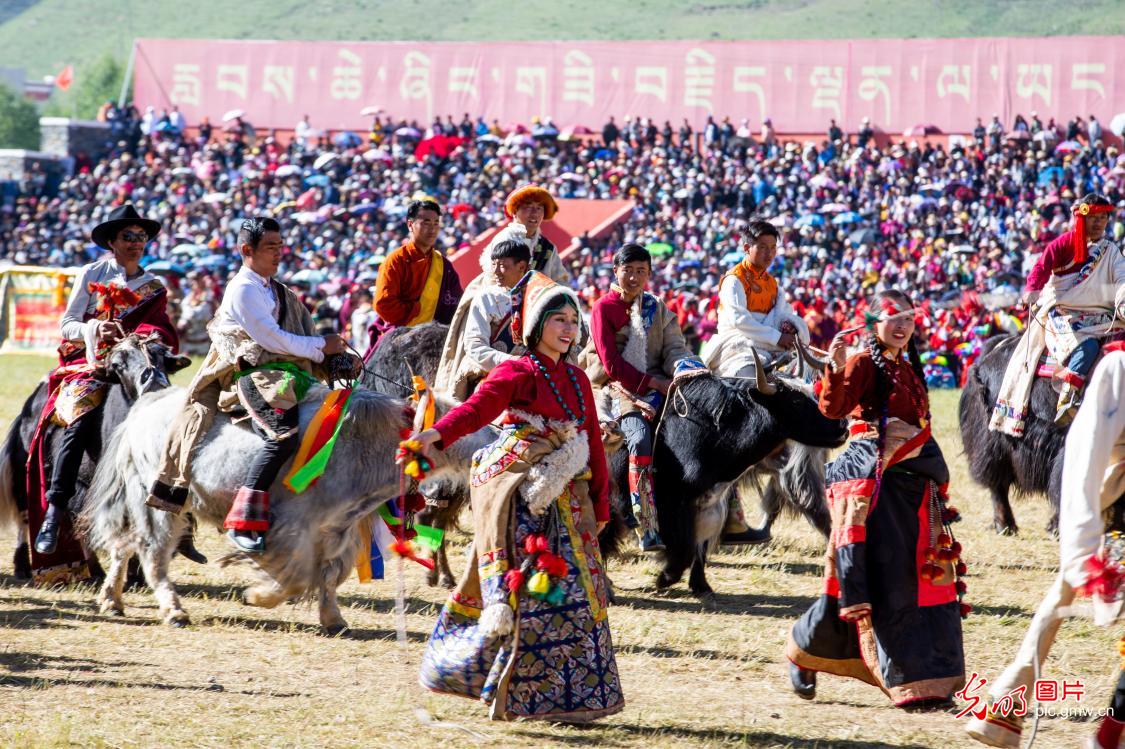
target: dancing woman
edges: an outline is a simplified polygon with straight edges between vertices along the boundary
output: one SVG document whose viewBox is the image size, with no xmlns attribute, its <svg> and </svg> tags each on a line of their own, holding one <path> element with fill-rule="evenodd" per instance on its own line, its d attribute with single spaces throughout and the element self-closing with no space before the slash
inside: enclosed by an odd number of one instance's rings
<svg viewBox="0 0 1125 749">
<path fill-rule="evenodd" d="M 900 291 L 878 293 L 867 316 L 869 333 L 863 350 L 846 358 L 845 331 L 834 339 L 820 397 L 821 412 L 832 418 L 850 417 L 853 440 L 826 472 L 832 527 L 826 560 L 824 592 L 791 629 L 787 647 L 792 685 L 798 695 L 810 700 L 815 694 L 817 670 L 859 679 L 882 689 L 897 706 L 945 705 L 964 682 L 964 660 L 959 597 L 964 591 L 959 547 L 947 525 L 957 513 L 945 505 L 949 472 L 940 449 L 930 431 L 929 403 L 920 360 L 912 338 L 915 326 L 913 302 Z"/>
<path fill-rule="evenodd" d="M 513 335 L 528 347 L 528 354 L 496 365 L 470 398 L 413 439 L 422 451 L 449 445 L 504 415 L 498 439 L 475 455 L 470 486 L 474 533 L 471 564 L 439 615 L 423 659 L 420 682 L 433 691 L 480 699 L 489 705 L 492 719 L 535 718 L 584 722 L 620 711 L 624 705 L 607 617 L 606 580 L 596 534 L 609 518 L 608 476 L 590 383 L 583 371 L 565 360 L 579 336 L 579 307 L 575 293 L 532 270 L 513 291 Z"/>
</svg>

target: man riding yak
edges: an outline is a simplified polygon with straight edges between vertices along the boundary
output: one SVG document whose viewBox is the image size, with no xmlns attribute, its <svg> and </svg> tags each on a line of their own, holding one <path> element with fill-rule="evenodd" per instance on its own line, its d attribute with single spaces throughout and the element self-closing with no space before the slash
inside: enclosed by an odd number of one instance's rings
<svg viewBox="0 0 1125 749">
<path fill-rule="evenodd" d="M 224 522 L 230 538 L 242 552 L 263 553 L 269 524 L 269 491 L 279 470 L 298 449 L 298 406 L 316 380 L 356 376 L 358 359 L 344 355 L 345 345 L 339 335 L 318 336 L 310 313 L 289 288 L 274 279 L 283 249 L 280 224 L 272 218 L 253 218 L 243 221 L 237 240 L 244 264 L 226 290 L 216 318 L 209 324 L 212 346 L 188 390 L 184 409 L 171 425 L 161 465 L 146 502 L 149 506 L 176 514 L 187 504 L 191 454 L 207 432 L 217 411 L 244 409 L 250 416 L 253 429 L 263 440 L 262 448 L 248 462 L 245 479 Z"/>
<path fill-rule="evenodd" d="M 658 297 L 646 291 L 652 270 L 651 254 L 640 245 L 630 243 L 621 247 L 614 256 L 613 266 L 616 282 L 593 306 L 591 314 L 591 340 L 582 357 L 582 362 L 595 389 L 604 393 L 599 400 L 609 404 L 609 413 L 601 415 L 617 422 L 624 436 L 628 452 L 628 479 L 632 516 L 625 521 L 636 529 L 642 551 L 655 552 L 665 549 L 659 534 L 652 476 L 653 430 L 671 384 L 677 363 L 693 356 L 686 344 L 677 318 Z"/>
<path fill-rule="evenodd" d="M 116 208 L 91 233 L 91 241 L 111 254 L 82 267 L 74 283 L 60 327 L 63 341 L 58 350 L 60 365 L 49 374 L 48 396 L 29 450 L 28 491 L 28 531 L 33 534 L 32 569 L 35 581 L 47 583 L 84 578 L 87 574 L 82 547 L 69 528 L 68 505 L 74 495 L 84 453 L 98 435 L 108 382 L 96 375 L 105 355 L 115 343 L 129 334 L 158 335 L 173 351 L 179 347 L 177 332 L 167 313 L 167 292 L 160 279 L 139 267 L 146 244 L 157 236 L 161 229 L 159 222 L 140 216 L 130 203 Z M 57 456 L 48 479 L 44 452 L 46 431 L 52 424 L 64 427 Z"/>
<path fill-rule="evenodd" d="M 768 365 L 796 346 L 798 342 L 808 344 L 809 338 L 808 325 L 796 314 L 779 289 L 777 281 L 767 272 L 777 253 L 780 234 L 776 227 L 763 219 L 749 222 L 742 236 L 745 258 L 721 278 L 719 290 L 718 331 L 702 350 L 703 363 L 720 377 L 754 378 L 756 369 L 756 357 Z M 730 492 L 730 509 L 722 537 L 723 544 L 748 544 L 768 540 L 768 531 L 756 531 L 747 524 L 736 492 Z"/>
<path fill-rule="evenodd" d="M 1024 297 L 1026 302 L 1033 305 L 1031 319 L 1009 362 L 989 426 L 991 430 L 1019 437 L 1023 436 L 1032 387 L 1038 374 L 1041 355 L 1045 349 L 1056 361 L 1055 379 L 1062 385 L 1055 420 L 1059 423 L 1068 423 L 1080 402 L 1086 378 L 1098 357 L 1103 339 L 1112 333 L 1125 329 L 1119 313 L 1125 301 L 1125 254 L 1104 234 L 1115 207 L 1104 195 L 1092 193 L 1080 199 L 1072 209 L 1075 217 L 1074 229 L 1063 234 L 1045 248 L 1028 277 Z"/>
<path fill-rule="evenodd" d="M 511 292 L 529 270 L 531 252 L 526 243 L 515 239 L 492 244 L 480 257 L 484 280 L 467 291 L 451 322 L 436 374 L 435 389 L 462 402 L 472 393 L 477 383 L 499 364 L 524 353 L 521 347 L 515 345 L 510 328 L 512 313 Z"/>
<path fill-rule="evenodd" d="M 414 327 L 434 320 L 446 324 L 450 322 L 462 296 L 462 284 L 450 261 L 436 247 L 441 225 L 441 208 L 437 202 L 429 198 L 413 201 L 407 209 L 407 225 L 412 239 L 389 254 L 380 267 L 376 285 L 374 307 L 377 317 L 370 330 L 372 349 L 382 335 L 398 327 Z"/>
</svg>

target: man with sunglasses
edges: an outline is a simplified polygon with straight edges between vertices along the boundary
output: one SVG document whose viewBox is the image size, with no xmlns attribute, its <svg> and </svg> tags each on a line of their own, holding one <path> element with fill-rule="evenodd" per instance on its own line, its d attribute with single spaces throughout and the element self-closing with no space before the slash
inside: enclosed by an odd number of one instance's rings
<svg viewBox="0 0 1125 749">
<path fill-rule="evenodd" d="M 174 350 L 178 348 L 178 335 L 167 313 L 167 291 L 160 280 L 140 267 L 146 244 L 160 233 L 159 221 L 142 218 L 130 203 L 111 210 L 107 219 L 91 231 L 92 242 L 111 253 L 83 267 L 76 278 L 60 327 L 63 341 L 59 348 L 59 366 L 49 376 L 49 396 L 29 451 L 35 466 L 30 466 L 29 528 L 35 535 L 31 565 L 37 580 L 57 581 L 80 576 L 84 555 L 79 544 L 68 531 L 67 518 L 68 503 L 74 494 L 83 455 L 88 446 L 96 442 L 108 383 L 94 375 L 97 367 L 111 347 L 127 334 L 157 334 Z M 42 461 L 43 440 L 48 422 L 64 425 L 59 450 L 47 482 Z"/>
<path fill-rule="evenodd" d="M 243 265 L 226 290 L 218 312 L 208 327 L 212 346 L 188 389 L 184 408 L 170 426 L 161 465 L 147 500 L 149 506 L 179 515 L 187 501 L 192 454 L 208 431 L 216 412 L 244 409 L 263 444 L 256 455 L 247 456 L 247 472 L 224 524 L 233 543 L 243 552 L 260 553 L 265 550 L 265 534 L 269 527 L 269 492 L 283 465 L 298 449 L 299 405 L 315 382 L 336 376 L 355 377 L 361 364 L 357 357 L 345 355 L 345 344 L 339 335 L 318 336 L 311 314 L 292 291 L 272 278 L 277 272 L 283 248 L 280 224 L 272 218 L 260 217 L 243 220 L 237 239 Z"/>
</svg>

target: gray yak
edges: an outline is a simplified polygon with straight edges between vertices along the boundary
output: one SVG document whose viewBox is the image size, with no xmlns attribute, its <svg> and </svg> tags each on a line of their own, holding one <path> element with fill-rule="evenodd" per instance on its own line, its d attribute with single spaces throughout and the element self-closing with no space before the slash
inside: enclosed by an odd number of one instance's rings
<svg viewBox="0 0 1125 749">
<path fill-rule="evenodd" d="M 341 633 L 347 626 L 337 605 L 336 589 L 351 573 L 359 546 L 358 522 L 398 494 L 399 469 L 395 462 L 400 430 L 409 425 L 406 401 L 360 388 L 354 392 L 326 472 L 315 485 L 296 497 L 279 481 L 271 490 L 271 523 L 266 552 L 256 556 L 234 551 L 220 560 L 220 564 L 243 563 L 252 567 L 259 581 L 243 592 L 244 603 L 271 608 L 291 598 L 318 598 L 320 623 L 328 634 Z M 95 476 L 80 521 L 93 548 L 109 553 L 110 567 L 98 599 L 102 613 L 122 615 L 124 611 L 121 594 L 127 560 L 136 553 L 158 603 L 162 620 L 175 627 L 190 622 L 168 576 L 169 561 L 185 528 L 184 519 L 145 506 L 147 487 L 151 484 L 171 420 L 182 408 L 185 390 L 176 388 L 142 398 L 112 436 Z M 260 444 L 260 439 L 247 428 L 233 424 L 229 416 L 220 413 L 193 460 L 190 510 L 198 521 L 220 526 L 244 477 L 247 461 Z M 435 455 L 432 476 L 468 471 L 472 453 L 489 440 L 488 430 L 484 430 Z M 319 399 L 312 398 L 301 406 L 300 421 L 304 430 L 315 413 Z"/>
</svg>

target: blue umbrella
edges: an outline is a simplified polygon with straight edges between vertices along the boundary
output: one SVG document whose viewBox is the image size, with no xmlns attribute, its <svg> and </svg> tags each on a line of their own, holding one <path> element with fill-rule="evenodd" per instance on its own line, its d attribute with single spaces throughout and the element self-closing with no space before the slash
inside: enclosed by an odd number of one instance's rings
<svg viewBox="0 0 1125 749">
<path fill-rule="evenodd" d="M 306 178 L 305 182 L 308 186 L 323 187 L 328 187 L 330 180 L 328 176 L 323 174 L 316 174 Z"/>
<path fill-rule="evenodd" d="M 853 211 L 847 211 L 839 214 L 833 218 L 832 223 L 835 225 L 842 225 L 854 223 L 862 221 L 863 219 L 862 215 Z"/>
<path fill-rule="evenodd" d="M 1062 168 L 1057 166 L 1051 166 L 1040 171 L 1037 180 L 1038 185 L 1045 185 L 1049 183 L 1053 180 L 1058 184 L 1062 183 L 1064 176 L 1064 172 Z"/>
<path fill-rule="evenodd" d="M 373 212 L 378 209 L 378 205 L 373 202 L 365 202 L 354 206 L 348 211 L 353 215 L 361 215 Z"/>
<path fill-rule="evenodd" d="M 226 266 L 231 264 L 231 259 L 228 255 L 213 254 L 194 261 L 195 265 L 208 268 L 214 268 L 221 265 Z"/>
<path fill-rule="evenodd" d="M 594 159 L 605 159 L 614 158 L 617 154 L 616 150 L 607 148 L 603 148 L 596 151 L 594 155 Z"/>
<path fill-rule="evenodd" d="M 730 251 L 720 259 L 721 264 L 726 265 L 732 265 L 740 262 L 743 256 L 742 252 L 738 250 Z"/>
<path fill-rule="evenodd" d="M 357 134 L 351 131 L 344 131 L 334 136 L 333 143 L 338 146 L 345 148 L 352 148 L 357 147 L 363 143 L 362 138 Z"/>
<path fill-rule="evenodd" d="M 826 221 L 823 215 L 817 214 L 807 214 L 796 219 L 793 225 L 796 228 L 801 228 L 807 226 L 816 227 L 824 225 Z"/>
<path fill-rule="evenodd" d="M 176 264 L 168 260 L 158 260 L 145 266 L 145 270 L 152 273 L 171 273 L 179 275 L 184 275 L 187 271 L 182 265 Z"/>
</svg>

